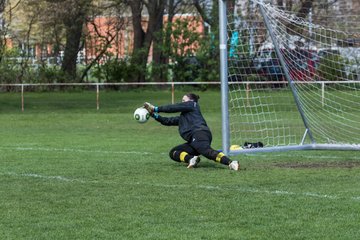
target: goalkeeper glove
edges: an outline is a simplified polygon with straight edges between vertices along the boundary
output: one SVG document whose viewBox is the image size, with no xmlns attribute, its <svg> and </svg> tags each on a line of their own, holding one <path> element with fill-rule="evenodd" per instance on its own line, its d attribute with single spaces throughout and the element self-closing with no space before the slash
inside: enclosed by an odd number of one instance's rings
<svg viewBox="0 0 360 240">
<path fill-rule="evenodd" d="M 153 105 L 147 102 L 144 103 L 144 108 L 148 110 L 147 111 L 152 115 L 154 112 L 157 112 L 157 107 L 156 107 Z"/>
</svg>

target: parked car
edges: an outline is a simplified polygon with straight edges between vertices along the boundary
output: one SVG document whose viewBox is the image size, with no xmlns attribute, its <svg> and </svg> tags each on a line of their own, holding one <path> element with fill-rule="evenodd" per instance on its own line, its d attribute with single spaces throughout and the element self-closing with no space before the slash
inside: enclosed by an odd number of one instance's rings
<svg viewBox="0 0 360 240">
<path fill-rule="evenodd" d="M 312 79 L 315 74 L 316 67 L 316 63 L 318 58 L 316 52 L 310 50 L 304 49 L 290 49 L 281 49 L 281 53 L 282 53 L 288 67 L 290 77 L 296 81 L 304 81 Z M 261 50 L 254 60 L 254 64 L 256 71 L 267 78 L 267 79 L 272 81 L 277 80 L 284 80 L 284 72 L 281 65 L 279 58 L 278 58 L 274 49 L 264 49 L 266 50 Z"/>
</svg>

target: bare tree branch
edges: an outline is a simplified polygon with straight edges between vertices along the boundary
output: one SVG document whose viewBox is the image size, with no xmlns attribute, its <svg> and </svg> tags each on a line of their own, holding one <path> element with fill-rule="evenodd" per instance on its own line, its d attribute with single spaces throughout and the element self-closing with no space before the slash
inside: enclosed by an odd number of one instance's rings
<svg viewBox="0 0 360 240">
<path fill-rule="evenodd" d="M 207 14 L 205 11 L 205 8 L 202 6 L 201 5 L 199 0 L 193 0 L 193 4 L 202 18 L 204 22 L 205 22 L 210 25 L 214 25 L 211 23 L 213 23 L 211 19 Z"/>
</svg>

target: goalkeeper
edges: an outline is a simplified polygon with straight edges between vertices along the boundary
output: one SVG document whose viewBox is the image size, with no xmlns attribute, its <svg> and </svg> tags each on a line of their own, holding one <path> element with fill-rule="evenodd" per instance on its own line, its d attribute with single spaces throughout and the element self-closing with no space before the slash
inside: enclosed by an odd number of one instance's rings
<svg viewBox="0 0 360 240">
<path fill-rule="evenodd" d="M 172 160 L 179 162 L 184 162 L 188 164 L 187 168 L 191 168 L 196 167 L 200 160 L 199 154 L 207 158 L 228 166 L 232 170 L 239 170 L 239 163 L 230 159 L 221 152 L 215 150 L 211 147 L 212 137 L 211 131 L 201 113 L 199 103 L 198 105 L 199 96 L 192 93 L 190 93 L 183 96 L 182 103 L 160 106 L 154 106 L 146 101 L 143 106 L 148 110 L 152 117 L 163 125 L 170 126 L 178 126 L 179 133 L 186 143 L 177 146 L 170 150 L 169 155 Z M 158 112 L 171 113 L 179 112 L 180 116 L 168 117 L 164 117 L 159 115 Z"/>
</svg>

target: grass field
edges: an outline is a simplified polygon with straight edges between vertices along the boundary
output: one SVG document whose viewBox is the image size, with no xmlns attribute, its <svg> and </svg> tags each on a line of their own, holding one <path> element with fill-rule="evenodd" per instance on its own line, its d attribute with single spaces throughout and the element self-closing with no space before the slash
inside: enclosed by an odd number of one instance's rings
<svg viewBox="0 0 360 240">
<path fill-rule="evenodd" d="M 168 150 L 182 142 L 175 128 L 161 126 L 152 120 L 144 125 L 133 121 L 132 112 L 146 100 L 158 105 L 171 102 L 171 94 L 165 91 L 102 92 L 100 110 L 96 111 L 95 92 L 49 93 L 25 93 L 25 111 L 21 112 L 19 93 L 0 93 L 0 239 L 310 239 L 360 239 L 360 157 L 358 152 L 315 151 L 299 152 L 271 153 L 233 157 L 246 169 L 239 172 L 231 171 L 225 167 L 203 158 L 198 168 L 190 169 L 169 159 Z M 213 148 L 221 148 L 220 94 L 214 91 L 200 92 L 202 109 L 214 136 Z M 178 91 L 175 98 L 180 99 L 184 92 Z"/>
</svg>

